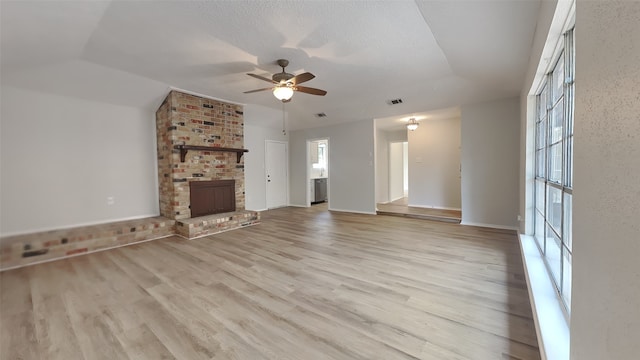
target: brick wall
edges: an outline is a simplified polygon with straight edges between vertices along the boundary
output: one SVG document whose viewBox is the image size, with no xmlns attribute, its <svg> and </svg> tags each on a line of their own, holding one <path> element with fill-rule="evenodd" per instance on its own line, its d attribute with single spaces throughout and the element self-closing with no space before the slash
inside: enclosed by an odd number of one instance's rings
<svg viewBox="0 0 640 360">
<path fill-rule="evenodd" d="M 244 158 L 237 164 L 236 153 L 188 150 L 185 162 L 181 162 L 179 150 L 174 149 L 174 145 L 189 145 L 230 148 L 244 148 L 243 115 L 243 106 L 200 97 L 175 91 L 171 91 L 156 113 L 156 121 L 158 156 L 158 169 L 160 208 L 161 215 L 173 219 L 191 218 L 189 207 L 189 182 L 193 181 L 234 179 L 236 186 L 236 211 L 245 210 Z"/>
</svg>

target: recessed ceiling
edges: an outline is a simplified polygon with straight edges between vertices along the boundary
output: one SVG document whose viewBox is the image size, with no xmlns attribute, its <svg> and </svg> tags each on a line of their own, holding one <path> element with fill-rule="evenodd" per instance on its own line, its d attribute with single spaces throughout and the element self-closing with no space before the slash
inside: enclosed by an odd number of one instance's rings
<svg viewBox="0 0 640 360">
<path fill-rule="evenodd" d="M 249 72 L 268 77 L 281 70 L 274 62 L 282 57 L 291 61 L 287 71 L 296 74 L 307 70 L 317 77 L 304 85 L 329 91 L 325 97 L 297 93 L 286 107 L 291 129 L 319 126 L 317 113 L 325 112 L 332 115 L 322 119 L 321 125 L 358 120 L 389 117 L 518 95 L 522 87 L 540 4 L 538 0 L 498 1 L 176 1 L 39 1 L 1 1 L 2 84 L 23 87 L 133 106 L 137 100 L 142 108 L 161 97 L 169 86 L 235 102 L 281 109 L 281 104 L 268 92 L 242 94 L 248 90 L 264 87 L 264 83 L 245 74 Z M 401 97 L 402 104 L 390 106 L 385 101 Z M 118 74 L 117 84 L 108 69 Z"/>
</svg>

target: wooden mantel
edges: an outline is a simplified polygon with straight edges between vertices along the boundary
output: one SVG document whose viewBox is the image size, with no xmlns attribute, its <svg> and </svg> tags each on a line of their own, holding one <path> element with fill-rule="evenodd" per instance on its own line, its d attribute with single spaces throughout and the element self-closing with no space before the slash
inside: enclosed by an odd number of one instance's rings
<svg viewBox="0 0 640 360">
<path fill-rule="evenodd" d="M 239 163 L 243 154 L 249 150 L 245 149 L 231 148 L 215 147 L 199 146 L 191 145 L 175 145 L 174 148 L 180 150 L 180 156 L 181 162 L 184 162 L 186 155 L 189 150 L 193 150 L 215 152 L 235 152 L 237 157 L 237 163 Z"/>
</svg>

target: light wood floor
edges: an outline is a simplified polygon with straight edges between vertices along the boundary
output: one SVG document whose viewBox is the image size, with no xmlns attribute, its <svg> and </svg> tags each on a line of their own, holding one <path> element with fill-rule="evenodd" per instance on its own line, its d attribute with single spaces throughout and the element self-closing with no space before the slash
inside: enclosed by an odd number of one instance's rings
<svg viewBox="0 0 640 360">
<path fill-rule="evenodd" d="M 327 212 L 325 207 L 285 208 L 263 213 L 263 224 L 196 240 L 170 238 L 1 273 L 0 359 L 317 359 L 540 359 L 516 236 L 512 232 L 401 218 Z"/>
<path fill-rule="evenodd" d="M 461 220 L 461 211 L 457 210 L 451 210 L 427 208 L 413 207 L 408 206 L 408 200 L 407 196 L 389 203 L 377 203 L 377 214 L 399 216 L 423 219 L 450 222 L 459 224 Z"/>
</svg>

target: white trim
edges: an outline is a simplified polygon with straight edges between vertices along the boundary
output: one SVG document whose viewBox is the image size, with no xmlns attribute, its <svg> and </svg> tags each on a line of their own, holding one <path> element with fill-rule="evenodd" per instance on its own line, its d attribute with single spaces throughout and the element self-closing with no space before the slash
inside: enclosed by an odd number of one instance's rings
<svg viewBox="0 0 640 360">
<path fill-rule="evenodd" d="M 460 223 L 460 225 L 469 226 L 483 227 L 487 228 L 500 229 L 511 230 L 518 231 L 519 229 L 518 227 L 514 226 L 509 226 L 483 223 L 467 222 L 464 221 Z"/>
<path fill-rule="evenodd" d="M 540 91 L 545 76 L 555 64 L 562 49 L 563 33 L 570 29 L 575 22 L 575 0 L 558 0 L 551 26 L 549 30 L 545 44 L 539 60 L 537 70 L 528 94 L 535 95 Z"/>
<path fill-rule="evenodd" d="M 350 213 L 360 214 L 373 215 L 377 215 L 376 212 L 361 211 L 353 210 L 342 209 L 328 208 L 329 211 L 341 212 Z"/>
<path fill-rule="evenodd" d="M 124 218 L 112 219 L 107 220 L 75 224 L 58 227 L 39 228 L 22 231 L 11 232 L 7 233 L 0 234 L 0 238 L 24 235 L 28 235 L 43 232 L 63 230 L 71 229 L 81 227 L 85 227 L 106 224 L 117 222 L 132 220 L 136 220 L 153 217 L 157 217 L 162 216 L 158 213 L 156 214 L 151 214 L 128 217 Z M 168 221 L 172 219 L 167 218 Z"/>
<path fill-rule="evenodd" d="M 460 211 L 463 209 L 459 208 L 449 207 L 436 206 L 424 205 L 420 205 L 408 204 L 409 207 L 414 207 L 421 208 L 432 209 L 451 210 Z"/>
<path fill-rule="evenodd" d="M 406 196 L 400 196 L 402 197 L 398 197 L 394 199 L 393 199 L 386 203 L 388 203 L 393 202 L 404 198 Z M 407 206 L 411 206 L 413 205 L 409 205 Z"/>
<path fill-rule="evenodd" d="M 570 360 L 570 331 L 563 311 L 561 302 L 551 280 L 543 259 L 533 237 L 528 235 L 519 234 L 521 252 L 527 283 L 540 352 L 541 360 Z"/>
<path fill-rule="evenodd" d="M 293 204 L 291 203 L 287 206 L 292 207 L 307 208 L 311 206 L 307 205 Z"/>
<path fill-rule="evenodd" d="M 66 255 L 54 258 L 32 262 L 27 263 L 14 266 L 6 268 L 0 268 L 0 272 L 39 264 L 66 259 L 78 256 L 81 256 L 98 252 L 134 245 L 165 238 L 173 236 L 176 236 L 176 233 L 167 235 L 155 238 L 142 240 L 130 243 L 108 247 L 70 255 Z"/>
</svg>

